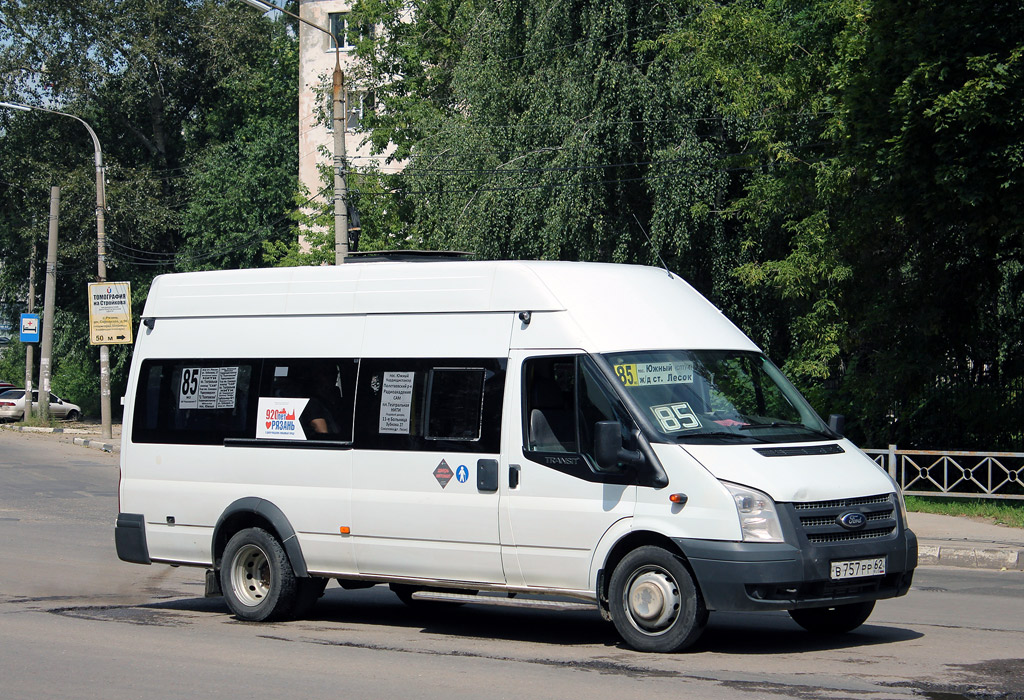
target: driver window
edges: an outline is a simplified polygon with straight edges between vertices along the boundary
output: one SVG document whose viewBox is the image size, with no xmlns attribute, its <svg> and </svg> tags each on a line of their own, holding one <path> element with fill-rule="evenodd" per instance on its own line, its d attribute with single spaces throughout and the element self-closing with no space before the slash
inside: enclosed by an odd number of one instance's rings
<svg viewBox="0 0 1024 700">
<path fill-rule="evenodd" d="M 633 440 L 628 431 L 632 424 L 617 398 L 608 391 L 597 373 L 586 360 L 573 356 L 531 358 L 525 362 L 527 451 L 582 454 L 595 469 L 594 440 L 595 423 L 602 421 L 618 421 L 622 426 L 623 445 L 629 445 Z"/>
<path fill-rule="evenodd" d="M 577 438 L 574 418 L 575 406 L 575 358 L 570 356 L 529 359 L 525 364 L 527 450 L 542 452 L 577 452 Z"/>
</svg>

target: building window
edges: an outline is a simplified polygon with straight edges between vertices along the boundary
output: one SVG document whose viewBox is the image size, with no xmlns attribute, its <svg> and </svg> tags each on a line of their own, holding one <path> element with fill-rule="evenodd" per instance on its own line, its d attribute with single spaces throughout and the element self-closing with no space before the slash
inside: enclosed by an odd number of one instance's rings
<svg viewBox="0 0 1024 700">
<path fill-rule="evenodd" d="M 348 110 L 346 124 L 346 129 L 350 131 L 360 131 L 365 116 L 372 113 L 374 109 L 374 97 L 372 92 L 348 92 Z"/>
<path fill-rule="evenodd" d="M 351 20 L 350 13 L 329 13 L 331 31 L 337 36 L 343 50 L 351 50 L 360 39 L 372 39 L 374 35 L 372 24 L 358 24 Z M 330 49 L 336 49 L 333 36 L 330 41 Z"/>
</svg>

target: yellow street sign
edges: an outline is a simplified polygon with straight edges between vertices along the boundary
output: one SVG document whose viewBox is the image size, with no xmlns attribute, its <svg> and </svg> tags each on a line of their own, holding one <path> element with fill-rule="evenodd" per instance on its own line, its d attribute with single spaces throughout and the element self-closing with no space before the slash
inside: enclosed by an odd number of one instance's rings
<svg viewBox="0 0 1024 700">
<path fill-rule="evenodd" d="M 129 344 L 133 343 L 130 282 L 89 283 L 90 314 L 89 319 L 89 337 L 91 345 Z"/>
</svg>

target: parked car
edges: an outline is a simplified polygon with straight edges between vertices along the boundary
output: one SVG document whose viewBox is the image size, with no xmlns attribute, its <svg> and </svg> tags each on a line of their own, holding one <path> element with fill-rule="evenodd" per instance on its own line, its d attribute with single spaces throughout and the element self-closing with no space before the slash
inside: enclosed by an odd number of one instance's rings
<svg viewBox="0 0 1024 700">
<path fill-rule="evenodd" d="M 0 420 L 20 420 L 24 418 L 25 400 L 25 389 L 11 389 L 0 393 Z M 77 420 L 81 415 L 81 410 L 79 406 L 64 400 L 50 392 L 50 415 L 54 418 L 68 420 Z M 34 413 L 39 410 L 38 391 L 32 390 L 32 409 Z"/>
<path fill-rule="evenodd" d="M 15 385 L 11 383 L 3 381 L 0 381 L 0 392 L 15 388 Z"/>
</svg>

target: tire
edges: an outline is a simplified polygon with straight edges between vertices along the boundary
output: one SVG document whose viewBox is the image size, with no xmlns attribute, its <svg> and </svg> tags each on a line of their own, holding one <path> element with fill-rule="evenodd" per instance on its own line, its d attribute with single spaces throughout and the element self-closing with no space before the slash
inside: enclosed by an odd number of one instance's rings
<svg viewBox="0 0 1024 700">
<path fill-rule="evenodd" d="M 239 531 L 229 540 L 223 555 L 220 572 L 222 590 L 229 608 L 240 619 L 248 621 L 273 621 L 286 619 L 292 616 L 298 607 L 301 586 L 281 545 L 274 536 L 262 529 L 254 527 Z"/>
<path fill-rule="evenodd" d="M 840 634 L 852 631 L 864 623 L 871 614 L 875 605 L 875 601 L 864 602 L 820 608 L 807 608 L 790 610 L 789 613 L 793 620 L 807 631 L 820 634 Z"/>
<path fill-rule="evenodd" d="M 79 412 L 72 410 L 65 416 L 65 420 L 70 421 L 75 421 L 79 420 L 80 416 Z"/>
<path fill-rule="evenodd" d="M 441 592 L 475 595 L 478 591 L 467 589 L 450 589 L 412 586 L 407 584 L 399 584 L 391 583 L 389 588 L 404 604 L 413 609 L 421 611 L 450 609 L 460 607 L 466 603 L 460 602 L 453 602 L 418 600 L 412 597 L 413 593 L 420 591 Z"/>
<path fill-rule="evenodd" d="M 690 646 L 698 639 L 707 623 L 708 613 L 702 597 L 689 570 L 680 558 L 658 546 L 642 546 L 627 554 L 614 569 L 610 582 L 609 604 L 612 620 L 620 636 L 632 648 L 639 651 L 666 653 L 679 651 Z"/>
</svg>

